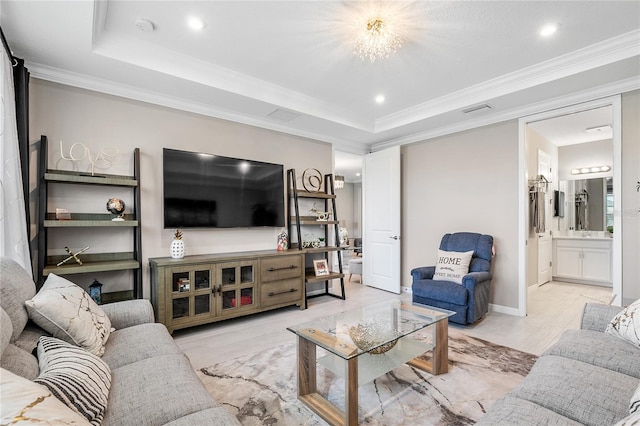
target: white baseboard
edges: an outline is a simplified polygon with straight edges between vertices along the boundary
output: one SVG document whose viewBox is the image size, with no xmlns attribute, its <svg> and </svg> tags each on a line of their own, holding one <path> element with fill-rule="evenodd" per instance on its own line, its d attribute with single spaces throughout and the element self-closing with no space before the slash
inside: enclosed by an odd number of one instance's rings
<svg viewBox="0 0 640 426">
<path fill-rule="evenodd" d="M 519 311 L 517 308 L 513 308 L 501 305 L 491 304 L 489 304 L 489 310 L 490 312 L 494 312 L 506 314 L 516 316 L 521 316 L 519 315 Z"/>
</svg>

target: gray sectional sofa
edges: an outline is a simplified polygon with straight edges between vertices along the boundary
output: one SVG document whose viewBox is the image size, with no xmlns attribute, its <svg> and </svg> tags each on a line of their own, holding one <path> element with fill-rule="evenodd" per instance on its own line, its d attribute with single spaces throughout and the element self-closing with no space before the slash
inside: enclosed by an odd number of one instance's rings
<svg viewBox="0 0 640 426">
<path fill-rule="evenodd" d="M 479 421 L 477 425 L 587 425 L 600 426 L 613 425 L 629 416 L 629 403 L 640 383 L 640 347 L 604 332 L 607 326 L 621 308 L 597 304 L 586 304 L 583 312 L 580 330 L 566 330 L 559 340 L 541 355 L 526 378 L 512 391 L 498 400 Z"/>
<path fill-rule="evenodd" d="M 164 325 L 155 323 L 152 307 L 147 300 L 133 300 L 101 306 L 116 330 L 110 334 L 102 358 L 111 370 L 111 386 L 109 391 L 107 407 L 102 424 L 122 426 L 131 425 L 235 425 L 240 423 L 209 395 L 187 359 L 174 342 Z M 29 320 L 24 302 L 36 294 L 35 285 L 27 273 L 13 261 L 3 258 L 1 262 L 0 282 L 1 328 L 0 363 L 2 368 L 32 381 L 38 374 L 38 362 L 32 352 L 37 345 L 39 337 L 48 334 Z"/>
</svg>

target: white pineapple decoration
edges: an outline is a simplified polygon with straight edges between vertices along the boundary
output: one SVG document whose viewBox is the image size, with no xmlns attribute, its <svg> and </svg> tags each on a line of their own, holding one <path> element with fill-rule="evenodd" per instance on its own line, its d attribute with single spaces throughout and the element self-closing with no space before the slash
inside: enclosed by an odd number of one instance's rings
<svg viewBox="0 0 640 426">
<path fill-rule="evenodd" d="M 185 253 L 185 249 L 184 242 L 182 239 L 182 232 L 177 228 L 174 234 L 174 239 L 171 244 L 171 257 L 176 259 L 180 259 L 184 257 Z"/>
</svg>

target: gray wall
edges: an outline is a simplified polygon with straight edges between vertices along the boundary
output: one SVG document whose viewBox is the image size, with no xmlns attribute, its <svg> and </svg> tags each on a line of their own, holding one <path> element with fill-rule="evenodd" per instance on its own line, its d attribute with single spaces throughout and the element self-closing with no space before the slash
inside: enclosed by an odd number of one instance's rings
<svg viewBox="0 0 640 426">
<path fill-rule="evenodd" d="M 109 145 L 118 146 L 122 153 L 109 173 L 131 174 L 130 150 L 136 146 L 142 149 L 142 188 L 144 295 L 149 297 L 148 257 L 168 256 L 173 230 L 163 230 L 161 195 L 162 176 L 161 157 L 162 147 L 208 152 L 283 164 L 300 171 L 313 166 L 328 174 L 332 166 L 332 150 L 329 144 L 117 97 L 32 79 L 30 89 L 30 133 L 33 141 L 41 134 L 48 135 L 52 145 L 48 166 L 55 167 L 60 155 L 56 146 L 61 139 L 67 150 L 72 143 L 83 142 L 94 151 Z M 413 267 L 434 264 L 438 243 L 444 233 L 464 230 L 492 234 L 495 238 L 497 253 L 491 300 L 494 304 L 516 309 L 518 297 L 518 122 L 514 120 L 404 146 L 402 150 L 403 201 L 402 286 L 411 286 L 410 271 Z M 640 90 L 622 95 L 623 132 L 622 136 L 622 201 L 615 211 L 623 216 L 623 296 L 625 301 L 640 298 L 640 197 L 635 188 L 640 176 Z M 278 229 L 240 229 L 236 230 L 186 230 L 184 236 L 188 254 L 224 252 L 274 248 Z M 96 212 L 104 213 L 105 194 L 100 194 L 95 201 L 69 199 L 61 193 L 62 205 L 76 211 L 85 211 L 87 201 L 95 204 Z M 121 240 L 112 241 L 112 235 L 97 235 L 90 244 L 97 250 L 108 249 L 113 245 L 123 244 Z M 85 241 L 65 240 L 65 245 L 81 246 Z"/>
<path fill-rule="evenodd" d="M 411 286 L 410 270 L 415 267 L 435 264 L 436 250 L 443 233 L 462 231 L 482 232 L 494 235 L 497 252 L 491 298 L 492 304 L 514 309 L 518 306 L 518 121 L 508 121 L 402 147 L 403 202 L 402 286 Z M 622 94 L 622 199 L 617 205 L 615 214 L 622 215 L 623 237 L 622 248 L 623 302 L 628 303 L 640 297 L 640 195 L 635 189 L 640 176 L 640 90 Z"/>
<path fill-rule="evenodd" d="M 468 231 L 493 235 L 497 253 L 494 264 L 494 279 L 491 295 L 492 303 L 516 308 L 518 299 L 518 122 L 514 120 L 409 145 L 402 147 L 402 286 L 411 286 L 410 270 L 415 267 L 435 264 L 438 246 L 443 234 L 451 232 Z"/>
<path fill-rule="evenodd" d="M 143 245 L 144 297 L 149 297 L 148 257 L 168 257 L 174 229 L 163 229 L 162 214 L 162 148 L 166 147 L 283 164 L 285 169 L 295 168 L 299 175 L 306 168 L 314 167 L 325 173 L 332 172 L 332 148 L 330 144 L 136 101 L 34 79 L 30 83 L 30 134 L 33 141 L 41 135 L 47 135 L 50 141 L 49 168 L 67 168 L 71 162 L 60 160 L 59 141 L 67 151 L 74 143 L 85 143 L 94 154 L 105 146 L 117 146 L 121 152 L 113 166 L 103 172 L 115 174 L 132 174 L 131 151 L 137 146 L 141 151 L 142 241 Z M 225 229 L 189 229 L 183 231 L 187 255 L 196 254 L 271 249 L 276 247 L 277 228 Z M 129 239 L 117 233 L 98 230 L 76 234 L 70 232 L 56 235 L 52 243 L 63 250 L 64 245 L 77 248 L 91 246 L 91 252 L 127 251 Z M 105 204 L 109 197 L 124 198 L 126 203 L 131 197 L 127 194 L 113 189 L 102 192 L 92 187 L 80 193 L 80 197 L 63 189 L 56 192 L 49 208 L 62 207 L 68 208 L 73 212 L 91 212 L 106 213 Z M 128 277 L 112 274 L 102 282 L 111 286 L 103 291 L 127 289 Z M 95 276 L 77 277 L 80 285 L 87 286 Z"/>
</svg>

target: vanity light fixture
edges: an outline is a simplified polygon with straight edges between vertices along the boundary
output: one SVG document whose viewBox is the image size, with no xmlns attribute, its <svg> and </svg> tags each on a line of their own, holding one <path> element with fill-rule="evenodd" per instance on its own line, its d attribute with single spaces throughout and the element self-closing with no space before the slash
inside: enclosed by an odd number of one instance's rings
<svg viewBox="0 0 640 426">
<path fill-rule="evenodd" d="M 611 167 L 607 165 L 602 165 L 604 166 L 597 166 L 580 168 L 576 168 L 571 170 L 571 174 L 574 175 L 584 174 L 595 173 L 607 172 L 611 170 Z"/>
</svg>

